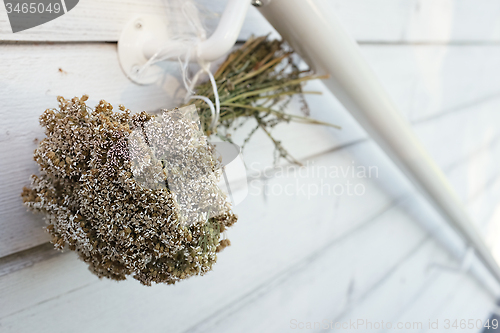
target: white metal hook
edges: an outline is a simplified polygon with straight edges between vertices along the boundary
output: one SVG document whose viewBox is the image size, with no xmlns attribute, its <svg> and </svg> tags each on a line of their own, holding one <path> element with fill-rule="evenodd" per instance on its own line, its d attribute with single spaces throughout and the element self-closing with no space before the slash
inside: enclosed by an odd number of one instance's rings
<svg viewBox="0 0 500 333">
<path fill-rule="evenodd" d="M 233 47 L 236 42 L 251 2 L 250 0 L 228 0 L 227 4 L 215 31 L 208 39 L 200 43 L 197 50 L 197 54 L 200 59 L 210 62 L 216 60 L 224 55 Z"/>
<path fill-rule="evenodd" d="M 170 34 L 165 19 L 159 16 L 143 16 L 130 21 L 124 28 L 118 42 L 118 54 L 121 67 L 129 79 L 140 84 L 151 84 L 160 78 L 164 71 L 160 66 L 150 65 L 147 69 L 143 67 L 153 56 L 157 59 L 166 60 L 163 55 L 168 54 L 170 59 L 175 59 L 186 52 L 186 42 L 173 39 Z M 248 10 L 251 0 L 228 0 L 227 4 L 215 31 L 208 39 L 200 41 L 196 44 L 193 60 L 211 62 L 225 55 L 236 42 Z"/>
</svg>

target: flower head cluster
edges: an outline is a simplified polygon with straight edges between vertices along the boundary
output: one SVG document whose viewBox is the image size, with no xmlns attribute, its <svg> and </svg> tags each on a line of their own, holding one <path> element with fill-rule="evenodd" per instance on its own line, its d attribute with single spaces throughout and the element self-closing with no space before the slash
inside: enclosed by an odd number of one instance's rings
<svg viewBox="0 0 500 333">
<path fill-rule="evenodd" d="M 23 189 L 22 195 L 25 205 L 33 210 L 44 214 L 53 243 L 59 249 L 66 247 L 76 252 L 96 275 L 123 281 L 129 274 L 147 286 L 153 282 L 170 284 L 193 275 L 207 273 L 216 261 L 216 253 L 229 244 L 229 240 L 221 238 L 221 233 L 237 221 L 223 193 L 215 185 L 218 180 L 220 163 L 215 156 L 212 148 L 183 110 L 166 111 L 161 115 L 152 115 L 145 112 L 133 115 L 121 105 L 119 113 L 108 103 L 102 100 L 93 111 L 85 105 L 86 97 L 69 100 L 58 97 L 59 108 L 46 110 L 40 118 L 40 123 L 46 130 L 46 136 L 34 153 L 35 161 L 40 165 L 41 176 L 32 176 L 32 185 Z"/>
</svg>

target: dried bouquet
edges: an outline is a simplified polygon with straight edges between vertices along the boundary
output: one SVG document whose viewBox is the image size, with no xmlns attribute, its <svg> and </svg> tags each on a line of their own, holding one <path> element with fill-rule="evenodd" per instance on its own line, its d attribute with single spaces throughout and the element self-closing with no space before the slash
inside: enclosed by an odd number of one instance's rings
<svg viewBox="0 0 500 333">
<path fill-rule="evenodd" d="M 270 129 L 280 122 L 295 121 L 333 126 L 303 116 L 291 115 L 284 112 L 284 107 L 293 95 L 303 96 L 302 83 L 319 77 L 298 69 L 293 60 L 292 53 L 281 41 L 260 37 L 251 39 L 239 49 L 231 53 L 215 74 L 220 98 L 221 112 L 216 134 L 209 126 L 213 114 L 203 101 L 193 102 L 198 111 L 200 128 L 189 114 L 190 108 L 175 109 L 157 114 L 141 113 L 133 114 L 122 105 L 116 112 L 108 102 L 101 101 L 93 110 L 86 105 L 87 96 L 69 100 L 59 97 L 59 109 L 47 109 L 40 118 L 40 123 L 45 129 L 46 138 L 40 142 L 33 156 L 41 171 L 39 176 L 33 175 L 31 186 L 23 188 L 23 203 L 30 209 L 44 214 L 53 243 L 57 249 L 67 248 L 77 252 L 79 256 L 97 276 L 121 280 L 130 275 L 146 286 L 154 282 L 172 284 L 180 280 L 209 271 L 217 258 L 217 253 L 230 244 L 223 231 L 238 221 L 226 197 L 217 187 L 221 166 L 212 146 L 206 138 L 213 133 L 225 140 L 230 140 L 230 133 L 246 119 L 256 119 L 256 126 L 250 135 L 260 128 L 270 137 L 280 157 L 296 162 L 272 135 Z M 213 98 L 211 83 L 203 83 L 195 88 L 197 94 Z M 176 185 L 192 195 L 183 201 L 174 189 Z"/>
</svg>

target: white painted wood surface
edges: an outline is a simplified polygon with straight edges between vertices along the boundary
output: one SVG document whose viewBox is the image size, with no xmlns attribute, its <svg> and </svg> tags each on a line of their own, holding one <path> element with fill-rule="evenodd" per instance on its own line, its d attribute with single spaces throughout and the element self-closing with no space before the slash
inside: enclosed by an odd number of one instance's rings
<svg viewBox="0 0 500 333">
<path fill-rule="evenodd" d="M 94 331 L 99 332 L 139 330 L 179 332 L 239 331 L 237 327 L 244 327 L 245 332 L 279 332 L 290 330 L 290 319 L 343 321 L 352 318 L 394 321 L 405 315 L 405 309 L 418 301 L 430 285 L 445 280 L 448 284 L 460 279 L 473 286 L 480 306 L 469 314 L 485 319 L 493 303 L 492 295 L 474 284 L 469 275 L 462 276 L 457 272 L 442 271 L 437 265 L 459 266 L 416 222 L 430 217 L 424 213 L 409 213 L 379 183 L 394 182 L 394 170 L 380 154 L 376 164 L 381 168 L 380 179 L 326 179 L 327 183 L 360 182 L 367 188 L 364 196 L 347 196 L 315 195 L 309 198 L 307 194 L 298 192 L 284 200 L 282 195 L 272 195 L 273 189 L 295 183 L 297 176 L 293 173 L 267 180 L 271 195 L 250 195 L 238 209 L 240 220 L 228 233 L 233 245 L 220 254 L 215 270 L 203 277 L 196 277 L 173 287 L 162 285 L 145 288 L 133 280 L 119 283 L 97 279 L 70 252 L 0 278 L 0 294 L 10 301 L 0 305 L 0 324 L 5 332 L 26 332 L 36 326 L 38 332 L 61 331 Z M 373 152 L 373 145 L 368 141 L 312 159 L 315 166 L 350 166 L 354 157 Z M 452 287 L 421 301 L 453 296 L 461 304 L 469 299 L 456 294 Z M 306 184 L 318 184 L 321 179 L 314 178 L 310 169 L 310 176 L 298 179 Z M 425 317 L 432 320 L 440 315 L 439 308 Z M 367 161 L 381 153 L 374 152 Z"/>
<path fill-rule="evenodd" d="M 56 106 L 56 95 L 71 97 L 89 93 L 91 106 L 103 98 L 115 105 L 123 104 L 134 111 L 153 110 L 176 105 L 177 96 L 170 91 L 179 86 L 176 64 L 172 64 L 173 70 L 163 83 L 151 86 L 136 86 L 124 76 L 116 60 L 116 48 L 114 44 L 52 45 L 24 45 L 3 45 L 0 57 L 0 72 L 8 73 L 0 88 L 5 120 L 2 125 L 0 153 L 0 176 L 6 180 L 0 186 L 0 213 L 3 217 L 0 222 L 3 231 L 0 235 L 0 257 L 41 244 L 48 239 L 42 228 L 41 218 L 26 211 L 19 198 L 20 189 L 28 184 L 29 176 L 38 170 L 31 156 L 36 144 L 33 140 L 44 137 L 37 118 L 47 108 Z M 399 47 L 362 46 L 366 56 L 404 114 L 413 121 L 415 130 L 440 166 L 444 168 L 454 163 L 468 163 L 467 156 L 498 135 L 500 98 L 493 98 L 481 103 L 476 102 L 475 95 L 488 96 L 500 91 L 500 46 L 472 46 L 450 47 L 443 63 L 448 70 L 442 73 L 439 66 L 422 72 L 411 54 L 436 46 L 412 46 L 412 53 Z M 307 89 L 324 91 L 324 96 L 307 96 L 314 117 L 343 126 L 342 131 L 296 124 L 279 126 L 274 133 L 296 158 L 306 158 L 365 137 L 364 133 L 329 92 L 320 84 L 312 83 Z M 464 193 L 464 198 L 477 192 L 479 187 L 496 174 L 495 161 L 465 165 L 462 170 L 469 175 L 466 181 L 459 177 L 451 178 L 453 185 Z M 272 163 L 272 145 L 263 133 L 257 133 L 244 152 L 247 164 L 262 168 Z M 407 100 L 412 100 L 414 105 L 422 105 L 431 100 L 440 101 L 427 108 L 418 108 L 425 116 L 425 120 L 407 113 L 412 107 Z M 489 65 L 490 71 L 486 71 L 486 65 L 475 71 L 468 69 L 470 60 Z M 440 79 L 439 89 L 427 80 L 429 76 Z M 241 143 L 247 132 L 236 136 Z M 465 76 L 470 84 L 458 84 Z M 387 59 L 391 59 L 392 66 L 388 66 Z M 461 56 L 462 52 L 472 56 Z M 416 89 L 422 92 L 415 94 Z"/>
<path fill-rule="evenodd" d="M 498 20 L 500 5 L 497 0 L 481 0 L 479 6 L 476 0 L 383 0 L 379 1 L 363 0 L 314 0 L 318 1 L 327 1 L 331 7 L 331 12 L 338 16 L 349 32 L 360 42 L 374 43 L 446 43 L 451 42 L 468 43 L 500 42 L 500 27 Z M 175 25 L 182 16 L 169 13 L 178 13 L 179 4 L 183 0 L 130 0 L 125 2 L 118 0 L 82 0 L 74 9 L 57 19 L 35 28 L 13 34 L 5 10 L 0 11 L 0 40 L 47 41 L 117 41 L 123 26 L 137 15 L 153 15 L 168 18 Z M 267 33 L 271 27 L 263 20 L 255 8 L 250 8 L 246 23 L 240 36 L 243 40 L 253 33 L 258 35 Z M 209 9 L 216 14 L 220 14 L 224 8 L 225 0 L 195 0 L 202 6 Z M 208 28 L 213 29 L 217 21 L 217 15 L 209 15 L 206 19 Z"/>
<path fill-rule="evenodd" d="M 182 0 L 133 0 L 129 1 L 111 0 L 83 0 L 72 10 L 57 19 L 34 28 L 13 34 L 5 10 L 0 11 L 0 40 L 9 41 L 63 41 L 67 42 L 76 41 L 86 41 L 117 42 L 124 25 L 138 16 L 154 16 L 163 18 L 173 33 L 182 30 L 187 26 L 181 10 Z M 263 20 L 259 12 L 252 7 L 249 12 L 239 39 L 244 40 L 253 34 L 258 35 L 265 35 L 272 29 L 268 22 Z M 209 31 L 214 29 L 224 8 L 225 1 L 196 0 L 201 9 L 209 9 L 208 14 L 202 17 Z"/>
<path fill-rule="evenodd" d="M 466 248 L 446 226 L 345 111 L 320 83 L 311 83 L 307 89 L 325 91 L 324 96 L 307 96 L 313 117 L 343 126 L 343 131 L 295 124 L 280 126 L 273 131 L 293 155 L 310 166 L 299 173 L 257 175 L 272 164 L 272 145 L 264 135 L 256 134 L 244 152 L 249 171 L 250 196 L 235 209 L 241 220 L 227 233 L 233 245 L 220 254 L 216 268 L 205 277 L 197 277 L 174 286 L 141 287 L 135 280 L 118 283 L 96 279 L 72 253 L 55 255 L 46 248 L 41 218 L 25 211 L 19 198 L 22 187 L 37 168 L 30 155 L 43 135 L 37 121 L 43 109 L 56 106 L 55 96 L 90 95 L 90 106 L 103 98 L 116 105 L 123 104 L 135 111 L 154 110 L 175 105 L 178 97 L 171 89 L 179 86 L 175 64 L 161 85 L 137 86 L 126 79 L 119 67 L 114 43 L 0 43 L 0 283 L 0 332 L 128 332 L 132 331 L 173 332 L 278 332 L 290 330 L 290 321 L 346 321 L 359 318 L 399 322 L 461 318 L 486 319 L 499 291 L 490 285 L 481 285 L 470 274 L 459 272 L 460 263 L 439 244 L 444 238 L 453 243 L 447 251 L 461 256 Z M 500 121 L 500 26 L 498 1 L 446 0 L 328 0 L 350 33 L 361 43 L 365 56 L 401 110 L 452 183 L 495 254 L 500 260 Z M 83 0 L 73 11 L 45 25 L 13 35 L 8 27 L 5 12 L 0 9 L 0 41 L 116 41 L 123 25 L 137 14 L 165 15 L 180 8 L 177 1 L 147 0 L 143 1 Z M 377 166 L 379 178 L 328 178 L 312 176 L 322 166 L 348 167 L 354 165 Z M 344 184 L 348 181 L 365 186 L 365 194 L 358 196 L 311 193 L 322 185 Z M 252 7 L 240 38 L 273 31 Z M 220 14 L 224 1 L 199 1 L 203 5 Z M 291 195 L 272 193 L 287 186 L 300 188 Z M 210 29 L 214 27 L 216 16 L 206 18 Z M 291 105 L 290 112 L 298 112 L 298 105 Z M 236 140 L 242 140 L 246 133 L 237 133 Z"/>
</svg>

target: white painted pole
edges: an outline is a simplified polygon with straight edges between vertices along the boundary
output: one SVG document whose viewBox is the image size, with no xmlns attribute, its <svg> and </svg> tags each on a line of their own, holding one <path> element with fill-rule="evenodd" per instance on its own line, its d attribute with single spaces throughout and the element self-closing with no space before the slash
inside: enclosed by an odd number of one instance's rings
<svg viewBox="0 0 500 333">
<path fill-rule="evenodd" d="M 260 11 L 282 36 L 303 58 L 308 64 L 320 74 L 329 74 L 330 78 L 325 80 L 325 84 L 345 107 L 444 217 L 466 240 L 496 279 L 500 282 L 500 268 L 472 223 L 466 211 L 442 172 L 421 144 L 409 125 L 402 117 L 363 57 L 356 42 L 345 32 L 330 10 L 323 8 L 324 2 L 320 0 L 271 0 L 263 3 Z"/>
</svg>

